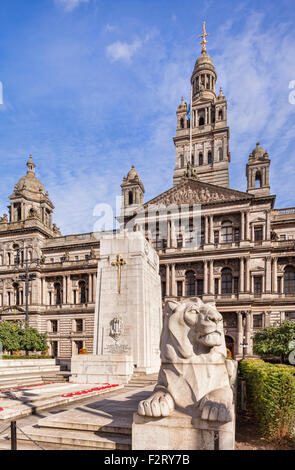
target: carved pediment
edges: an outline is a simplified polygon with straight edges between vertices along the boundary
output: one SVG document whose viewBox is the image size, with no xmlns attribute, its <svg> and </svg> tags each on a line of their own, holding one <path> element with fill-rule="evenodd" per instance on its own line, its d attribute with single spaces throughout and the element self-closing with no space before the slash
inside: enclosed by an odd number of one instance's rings
<svg viewBox="0 0 295 470">
<path fill-rule="evenodd" d="M 150 204 L 161 204 L 166 206 L 176 204 L 176 205 L 187 204 L 191 205 L 194 204 L 214 204 L 222 202 L 230 202 L 250 199 L 254 196 L 242 192 L 221 187 L 187 178 L 176 186 L 163 193 L 152 200 L 145 204 L 145 208 Z"/>
</svg>

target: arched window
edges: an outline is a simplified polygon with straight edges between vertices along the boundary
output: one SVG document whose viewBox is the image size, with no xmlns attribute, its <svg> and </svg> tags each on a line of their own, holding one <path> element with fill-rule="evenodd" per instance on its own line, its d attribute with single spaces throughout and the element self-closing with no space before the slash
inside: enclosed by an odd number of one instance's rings
<svg viewBox="0 0 295 470">
<path fill-rule="evenodd" d="M 222 223 L 221 234 L 221 239 L 222 243 L 231 243 L 233 240 L 233 232 L 232 223 L 229 221 L 225 221 L 227 222 Z"/>
<path fill-rule="evenodd" d="M 208 153 L 208 164 L 212 164 L 213 162 L 212 152 L 210 150 Z"/>
<path fill-rule="evenodd" d="M 13 285 L 14 289 L 14 293 L 15 305 L 17 306 L 21 304 L 20 288 L 18 283 L 14 283 Z"/>
<path fill-rule="evenodd" d="M 87 290 L 86 283 L 85 281 L 80 281 L 79 284 L 79 293 L 80 303 L 82 304 L 87 303 L 88 299 L 88 294 Z"/>
<path fill-rule="evenodd" d="M 219 161 L 222 161 L 223 159 L 223 151 L 221 146 L 218 150 L 218 157 Z"/>
<path fill-rule="evenodd" d="M 218 113 L 219 120 L 222 120 L 223 118 L 223 112 L 221 108 Z"/>
<path fill-rule="evenodd" d="M 184 168 L 184 157 L 182 154 L 180 157 L 180 168 Z"/>
<path fill-rule="evenodd" d="M 180 128 L 183 129 L 184 129 L 184 120 L 182 117 L 180 120 Z"/>
<path fill-rule="evenodd" d="M 195 159 L 193 153 L 191 156 L 191 163 L 193 167 L 195 164 Z"/>
<path fill-rule="evenodd" d="M 284 271 L 284 293 L 287 294 L 295 294 L 295 268 L 292 266 L 287 266 Z"/>
<path fill-rule="evenodd" d="M 200 166 L 203 165 L 203 155 L 200 151 L 199 156 L 199 164 Z"/>
<path fill-rule="evenodd" d="M 133 203 L 133 192 L 131 191 L 129 191 L 129 205 L 132 205 Z"/>
<path fill-rule="evenodd" d="M 262 177 L 260 172 L 258 172 L 260 171 L 256 172 L 255 177 L 255 188 L 261 188 L 262 186 Z"/>
<path fill-rule="evenodd" d="M 62 303 L 62 291 L 61 284 L 58 282 L 57 281 L 54 285 L 54 289 L 55 303 L 57 305 L 61 305 Z"/>
<path fill-rule="evenodd" d="M 186 296 L 194 296 L 195 294 L 195 273 L 192 271 L 187 271 L 185 276 L 186 280 Z"/>
<path fill-rule="evenodd" d="M 232 274 L 231 269 L 227 268 L 225 268 L 222 270 L 221 279 L 221 288 L 222 294 L 232 294 Z"/>
<path fill-rule="evenodd" d="M 204 118 L 202 115 L 199 119 L 199 126 L 204 126 Z"/>
</svg>

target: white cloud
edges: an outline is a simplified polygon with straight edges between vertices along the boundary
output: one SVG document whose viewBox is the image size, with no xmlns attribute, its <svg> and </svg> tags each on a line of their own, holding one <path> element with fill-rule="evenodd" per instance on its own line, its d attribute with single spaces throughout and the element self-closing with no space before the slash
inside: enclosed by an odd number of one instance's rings
<svg viewBox="0 0 295 470">
<path fill-rule="evenodd" d="M 130 62 L 133 56 L 138 50 L 141 47 L 142 43 L 139 39 L 135 40 L 131 43 L 123 42 L 118 41 L 114 43 L 109 45 L 106 50 L 107 54 L 111 61 L 116 61 L 121 60 L 126 62 Z"/>
<path fill-rule="evenodd" d="M 72 11 L 80 5 L 80 4 L 84 3 L 88 3 L 89 0 L 55 0 L 55 3 L 59 6 L 61 6 L 64 10 L 68 12 Z"/>
</svg>

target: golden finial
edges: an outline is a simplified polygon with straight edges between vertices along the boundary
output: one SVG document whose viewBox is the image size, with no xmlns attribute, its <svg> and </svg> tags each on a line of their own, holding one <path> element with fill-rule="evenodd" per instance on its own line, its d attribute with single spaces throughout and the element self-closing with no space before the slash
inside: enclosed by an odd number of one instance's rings
<svg viewBox="0 0 295 470">
<path fill-rule="evenodd" d="M 202 25 L 203 33 L 203 34 L 198 37 L 202 38 L 202 43 L 201 41 L 202 49 L 202 53 L 204 52 L 205 54 L 206 50 L 206 45 L 208 41 L 206 39 L 207 35 L 208 37 L 209 35 L 210 34 L 206 33 L 205 24 L 205 20 Z"/>
</svg>

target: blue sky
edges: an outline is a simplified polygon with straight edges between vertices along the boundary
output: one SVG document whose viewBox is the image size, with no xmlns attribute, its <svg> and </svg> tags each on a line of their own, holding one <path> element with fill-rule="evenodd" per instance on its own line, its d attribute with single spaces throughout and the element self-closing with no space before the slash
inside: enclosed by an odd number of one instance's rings
<svg viewBox="0 0 295 470">
<path fill-rule="evenodd" d="M 289 102 L 289 82 L 295 79 L 295 10 L 293 1 L 269 1 L 127 0 L 0 0 L 1 27 L 0 34 L 0 79 L 3 84 L 4 103 L 0 108 L 0 165 L 1 171 L 0 212 L 5 212 L 15 183 L 26 171 L 26 162 L 31 152 L 37 167 L 37 175 L 42 181 L 55 205 L 55 221 L 64 234 L 92 231 L 96 218 L 92 215 L 95 205 L 101 203 L 115 203 L 123 177 L 134 163 L 146 188 L 145 201 L 171 187 L 175 160 L 173 139 L 176 125 L 176 110 L 182 95 L 189 101 L 189 82 L 195 61 L 200 53 L 201 24 L 204 19 L 209 33 L 207 49 L 214 61 L 218 76 L 217 91 L 221 85 L 228 100 L 228 115 L 231 134 L 230 147 L 232 159 L 230 166 L 231 188 L 246 190 L 245 164 L 258 139 L 269 153 L 271 160 L 271 192 L 277 195 L 276 207 L 295 206 L 294 188 L 295 172 L 295 106 Z"/>
</svg>

